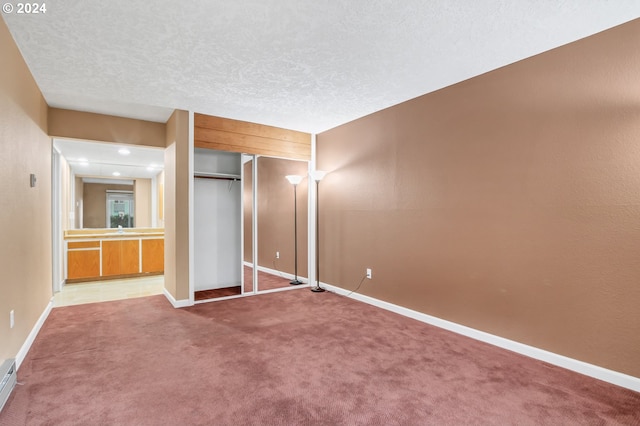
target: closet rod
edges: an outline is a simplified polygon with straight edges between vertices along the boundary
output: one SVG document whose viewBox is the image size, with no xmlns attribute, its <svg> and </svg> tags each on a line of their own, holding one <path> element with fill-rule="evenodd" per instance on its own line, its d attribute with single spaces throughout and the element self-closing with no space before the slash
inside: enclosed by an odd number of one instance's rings
<svg viewBox="0 0 640 426">
<path fill-rule="evenodd" d="M 236 181 L 241 181 L 241 178 L 236 176 L 231 175 L 213 174 L 204 174 L 196 173 L 198 174 L 194 174 L 194 178 L 215 179 L 225 180 Z"/>
</svg>

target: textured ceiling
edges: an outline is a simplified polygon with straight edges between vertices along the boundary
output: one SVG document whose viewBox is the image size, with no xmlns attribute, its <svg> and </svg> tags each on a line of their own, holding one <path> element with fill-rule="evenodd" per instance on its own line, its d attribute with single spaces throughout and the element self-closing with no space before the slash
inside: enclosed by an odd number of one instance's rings
<svg viewBox="0 0 640 426">
<path fill-rule="evenodd" d="M 636 0 L 324 0 L 195 0 L 182 2 L 173 0 L 135 1 L 58 0 L 47 3 L 47 13 L 35 15 L 2 14 L 46 99 L 50 106 L 162 121 L 176 108 L 316 133 L 401 102 L 444 87 L 640 17 L 640 1 Z"/>
</svg>

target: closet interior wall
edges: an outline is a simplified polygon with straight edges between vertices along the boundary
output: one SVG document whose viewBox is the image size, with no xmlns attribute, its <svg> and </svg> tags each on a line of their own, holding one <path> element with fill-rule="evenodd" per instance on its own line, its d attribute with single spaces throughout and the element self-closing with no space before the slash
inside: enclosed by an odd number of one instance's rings
<svg viewBox="0 0 640 426">
<path fill-rule="evenodd" d="M 241 212 L 242 190 L 240 178 L 241 170 L 241 154 L 196 148 L 194 154 L 194 285 L 196 291 L 240 286 L 242 280 L 241 241 Z"/>
</svg>

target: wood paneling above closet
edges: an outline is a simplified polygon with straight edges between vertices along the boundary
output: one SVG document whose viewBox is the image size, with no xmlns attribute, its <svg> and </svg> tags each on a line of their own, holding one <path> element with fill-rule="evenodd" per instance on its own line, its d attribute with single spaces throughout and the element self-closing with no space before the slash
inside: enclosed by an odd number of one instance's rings
<svg viewBox="0 0 640 426">
<path fill-rule="evenodd" d="M 204 148 L 243 153 L 264 155 L 294 159 L 311 160 L 311 134 L 248 122 L 223 118 L 195 113 L 194 118 L 194 147 L 199 148 Z"/>
</svg>

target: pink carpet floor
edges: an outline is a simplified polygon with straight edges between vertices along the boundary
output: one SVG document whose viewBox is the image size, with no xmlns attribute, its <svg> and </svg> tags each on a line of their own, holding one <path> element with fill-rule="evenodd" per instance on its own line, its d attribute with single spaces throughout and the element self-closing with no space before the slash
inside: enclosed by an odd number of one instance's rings
<svg viewBox="0 0 640 426">
<path fill-rule="evenodd" d="M 270 290 L 284 288 L 291 288 L 290 279 L 284 277 L 279 275 L 272 274 L 262 271 L 258 271 L 258 291 Z M 214 299 L 231 296 L 236 296 L 242 294 L 242 290 L 240 286 L 204 290 L 195 291 L 194 298 L 197 301 Z M 244 275 L 244 289 L 245 293 L 249 293 L 253 291 L 253 283 L 252 268 L 245 266 Z"/>
<path fill-rule="evenodd" d="M 204 304 L 176 310 L 161 296 L 59 308 L 52 311 L 18 373 L 20 383 L 0 416 L 0 425 L 454 425 L 563 425 L 640 424 L 640 394 L 506 351 L 328 292 L 316 294 L 306 288 Z"/>
</svg>

